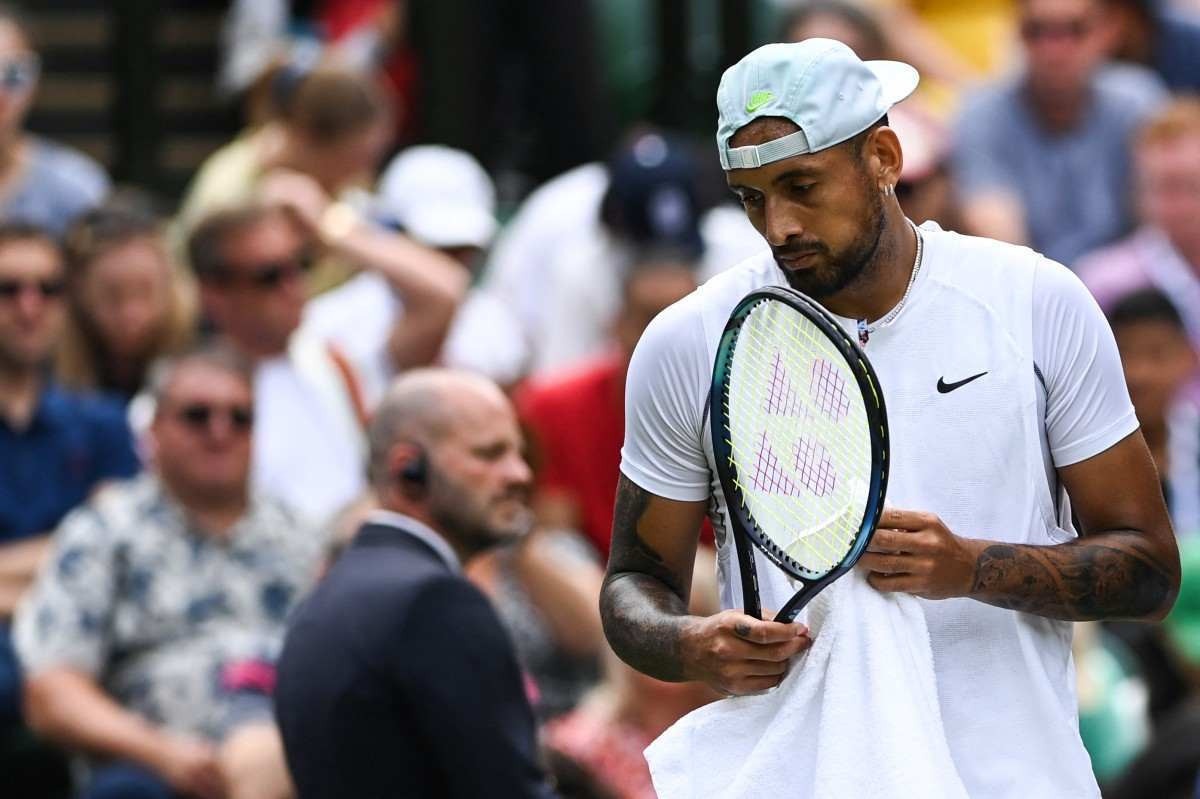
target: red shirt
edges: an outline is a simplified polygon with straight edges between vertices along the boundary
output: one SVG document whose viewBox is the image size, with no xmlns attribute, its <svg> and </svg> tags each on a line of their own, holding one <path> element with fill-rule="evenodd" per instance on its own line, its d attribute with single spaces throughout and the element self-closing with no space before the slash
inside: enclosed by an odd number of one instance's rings
<svg viewBox="0 0 1200 799">
<path fill-rule="evenodd" d="M 581 532 L 593 542 L 604 559 L 608 556 L 624 429 L 624 388 L 626 363 L 618 354 L 613 354 L 550 378 L 540 379 L 527 384 L 517 395 L 518 412 L 534 444 L 537 489 L 538 493 L 564 495 L 572 499 L 579 511 Z"/>
</svg>

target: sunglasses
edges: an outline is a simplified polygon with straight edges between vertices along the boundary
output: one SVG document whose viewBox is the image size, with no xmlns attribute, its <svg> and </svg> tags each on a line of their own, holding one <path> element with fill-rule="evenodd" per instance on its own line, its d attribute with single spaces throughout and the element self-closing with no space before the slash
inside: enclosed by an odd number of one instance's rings
<svg viewBox="0 0 1200 799">
<path fill-rule="evenodd" d="M 0 300 L 13 301 L 27 291 L 39 293 L 43 299 L 58 299 L 65 293 L 65 281 L 59 280 L 24 281 L 18 280 L 0 280 Z"/>
<path fill-rule="evenodd" d="M 305 253 L 289 259 L 261 262 L 245 269 L 244 273 L 236 275 L 225 269 L 214 276 L 216 282 L 227 287 L 241 286 L 264 292 L 276 290 L 281 286 L 297 279 L 311 268 L 313 261 L 311 254 Z"/>
<path fill-rule="evenodd" d="M 1059 22 L 1043 20 L 1030 19 L 1022 22 L 1020 26 L 1020 32 L 1023 39 L 1027 41 L 1036 41 L 1046 39 L 1070 39 L 1078 41 L 1086 36 L 1093 29 L 1093 22 L 1086 19 L 1078 19 Z"/>
<path fill-rule="evenodd" d="M 201 432 L 210 430 L 213 420 L 219 416 L 224 416 L 233 430 L 239 433 L 249 432 L 253 424 L 253 411 L 248 407 L 235 405 L 227 408 L 200 403 L 192 403 L 184 406 L 177 411 L 176 418 L 194 431 Z"/>
<path fill-rule="evenodd" d="M 21 57 L 0 60 L 0 90 L 8 92 L 24 92 L 30 90 L 37 79 L 40 71 L 40 62 L 35 54 Z"/>
</svg>

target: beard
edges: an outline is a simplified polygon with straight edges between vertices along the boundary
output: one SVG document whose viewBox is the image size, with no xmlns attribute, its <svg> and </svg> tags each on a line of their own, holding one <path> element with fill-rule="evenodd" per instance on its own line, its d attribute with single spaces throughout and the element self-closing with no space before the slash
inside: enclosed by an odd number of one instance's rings
<svg viewBox="0 0 1200 799">
<path fill-rule="evenodd" d="M 534 515 L 527 505 L 510 514 L 505 514 L 495 507 L 499 501 L 514 499 L 524 501 L 527 492 L 518 488 L 494 498 L 481 497 L 469 486 L 461 484 L 432 467 L 429 471 L 429 491 L 430 513 L 438 528 L 463 549 L 472 553 L 484 551 L 500 544 L 518 539 L 531 529 Z"/>
<path fill-rule="evenodd" d="M 785 256 L 798 252 L 815 252 L 823 257 L 823 262 L 803 270 L 793 270 L 780 265 L 786 281 L 792 288 L 814 299 L 822 299 L 834 295 L 863 278 L 874 264 L 886 224 L 881 195 L 875 191 L 867 191 L 868 205 L 865 221 L 861 226 L 862 234 L 840 252 L 834 253 L 822 242 L 802 247 L 783 247 L 773 250 L 776 256 Z"/>
</svg>

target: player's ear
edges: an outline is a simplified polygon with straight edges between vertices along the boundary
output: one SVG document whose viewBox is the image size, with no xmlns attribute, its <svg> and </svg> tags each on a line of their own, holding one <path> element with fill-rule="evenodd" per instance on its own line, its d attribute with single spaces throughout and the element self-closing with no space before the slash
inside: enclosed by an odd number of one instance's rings
<svg viewBox="0 0 1200 799">
<path fill-rule="evenodd" d="M 881 192 L 885 192 L 899 182 L 903 164 L 903 154 L 898 137 L 891 127 L 881 126 L 872 130 L 864 146 L 866 151 L 866 160 L 877 185 Z"/>
</svg>

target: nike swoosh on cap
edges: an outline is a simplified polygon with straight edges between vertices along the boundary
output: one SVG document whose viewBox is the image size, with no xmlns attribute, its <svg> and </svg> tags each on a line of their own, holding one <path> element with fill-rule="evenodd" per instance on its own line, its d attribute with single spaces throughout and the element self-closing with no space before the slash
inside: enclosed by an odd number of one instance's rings
<svg viewBox="0 0 1200 799">
<path fill-rule="evenodd" d="M 944 382 L 944 377 L 940 377 L 937 384 L 937 389 L 939 393 L 945 394 L 955 390 L 989 373 L 985 371 L 958 381 L 950 383 Z"/>
<path fill-rule="evenodd" d="M 774 99 L 774 94 L 770 91 L 761 90 L 753 93 L 746 104 L 746 113 L 752 113 Z"/>
</svg>

